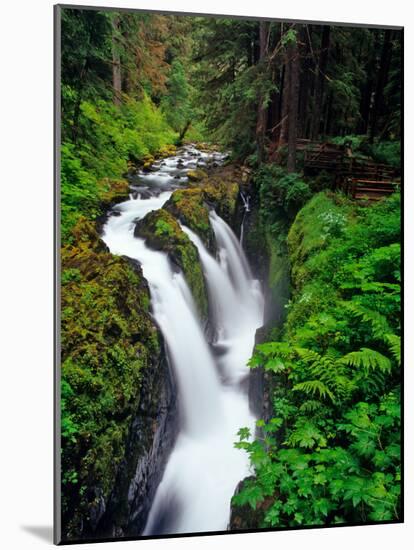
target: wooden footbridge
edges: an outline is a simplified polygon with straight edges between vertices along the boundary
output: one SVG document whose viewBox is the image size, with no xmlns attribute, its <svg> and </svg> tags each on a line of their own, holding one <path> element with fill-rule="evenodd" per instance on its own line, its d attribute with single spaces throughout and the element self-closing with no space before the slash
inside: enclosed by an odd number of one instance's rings
<svg viewBox="0 0 414 550">
<path fill-rule="evenodd" d="M 323 170 L 334 175 L 335 188 L 341 190 L 354 199 L 368 200 L 373 201 L 378 200 L 392 193 L 400 187 L 399 178 L 396 170 L 389 166 L 353 156 L 349 148 L 330 143 L 319 143 L 306 140 L 298 140 L 297 149 L 304 151 L 304 172 L 308 175 L 314 175 Z"/>
</svg>

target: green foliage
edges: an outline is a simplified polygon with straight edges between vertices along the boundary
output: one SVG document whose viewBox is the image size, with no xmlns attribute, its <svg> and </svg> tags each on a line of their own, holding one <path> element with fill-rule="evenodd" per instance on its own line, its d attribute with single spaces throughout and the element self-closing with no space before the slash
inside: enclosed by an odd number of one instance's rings
<svg viewBox="0 0 414 550">
<path fill-rule="evenodd" d="M 372 145 L 371 148 L 371 154 L 375 161 L 382 163 L 388 164 L 398 170 L 402 169 L 401 168 L 401 140 L 395 141 L 381 141 Z"/>
<path fill-rule="evenodd" d="M 353 152 L 355 152 L 360 149 L 361 145 L 364 143 L 367 138 L 365 135 L 346 135 L 344 136 L 337 136 L 331 139 L 332 143 L 343 146 L 349 144 Z"/>
<path fill-rule="evenodd" d="M 197 91 L 196 98 L 199 105 L 203 106 L 202 118 L 212 137 L 231 149 L 235 158 L 245 158 L 256 151 L 255 134 L 257 107 L 259 99 L 265 104 L 269 104 L 271 93 L 277 89 L 266 66 L 252 63 L 252 46 L 257 40 L 258 22 L 216 18 L 207 18 L 199 21 L 194 48 L 195 57 L 199 61 L 194 72 L 194 84 Z"/>
<path fill-rule="evenodd" d="M 321 436 L 321 427 L 333 429 L 330 421 L 308 422 L 298 421 L 289 441 L 290 447 L 274 443 L 271 456 L 266 449 L 264 442 L 243 442 L 242 448 L 247 450 L 256 472 L 256 480 L 250 480 L 233 499 L 233 504 L 239 506 L 247 504 L 254 509 L 266 496 L 269 502 L 263 516 L 263 526 L 327 525 L 352 522 L 394 520 L 399 518 L 399 490 L 400 468 L 399 431 L 399 402 L 397 393 L 391 392 L 374 405 L 363 402 L 356 403 L 345 415 L 343 423 L 339 424 L 335 433 L 329 433 L 330 446 Z"/>
<path fill-rule="evenodd" d="M 76 144 L 69 140 L 62 143 L 61 152 L 61 194 L 62 214 L 61 223 L 62 241 L 66 242 L 71 239 L 71 231 L 79 217 L 84 216 L 94 220 L 101 212 L 103 202 L 108 203 L 106 195 L 109 188 L 103 178 L 119 178 L 127 172 L 129 161 L 141 161 L 146 155 L 156 152 L 176 140 L 176 134 L 168 125 L 159 109 L 154 106 L 149 98 L 144 96 L 141 101 L 128 99 L 119 110 L 109 101 L 97 100 L 93 103 L 89 102 L 81 102 L 80 109 L 78 139 Z"/>
<path fill-rule="evenodd" d="M 298 214 L 290 230 L 288 240 L 294 287 L 283 338 L 257 345 L 249 364 L 253 368 L 263 368 L 273 380 L 273 419 L 257 421 L 263 437 L 252 440 L 249 432 L 240 431 L 236 446 L 249 454 L 254 473 L 233 498 L 233 505 L 255 510 L 260 526 L 324 525 L 372 521 L 396 520 L 400 518 L 400 320 L 400 250 L 399 199 L 397 195 L 366 209 L 352 205 L 337 195 L 322 193 L 314 197 Z"/>
<path fill-rule="evenodd" d="M 167 92 L 163 97 L 161 103 L 161 110 L 165 113 L 166 119 L 170 126 L 177 132 L 181 132 L 187 123 L 194 118 L 191 107 L 190 98 L 191 90 L 184 67 L 180 60 L 176 59 L 172 63 L 167 86 Z"/>
<path fill-rule="evenodd" d="M 142 372 L 158 362 L 159 346 L 157 332 L 149 313 L 149 292 L 140 270 L 125 259 L 111 255 L 99 240 L 92 223 L 80 218 L 74 230 L 74 242 L 62 248 L 61 333 L 61 439 L 62 483 L 62 512 L 66 527 L 71 532 L 77 533 L 77 522 L 82 518 L 88 518 L 92 504 L 88 498 L 86 489 L 99 488 L 106 499 L 114 485 L 118 467 L 125 454 L 125 447 L 132 416 L 136 413 L 139 404 Z"/>
<path fill-rule="evenodd" d="M 289 224 L 297 212 L 307 201 L 311 197 L 311 192 L 307 183 L 305 183 L 299 174 L 293 173 L 288 174 L 284 169 L 275 164 L 264 164 L 254 173 L 254 182 L 258 189 L 260 194 L 261 214 L 265 225 L 271 233 L 276 234 L 281 231 L 280 223 Z"/>
</svg>

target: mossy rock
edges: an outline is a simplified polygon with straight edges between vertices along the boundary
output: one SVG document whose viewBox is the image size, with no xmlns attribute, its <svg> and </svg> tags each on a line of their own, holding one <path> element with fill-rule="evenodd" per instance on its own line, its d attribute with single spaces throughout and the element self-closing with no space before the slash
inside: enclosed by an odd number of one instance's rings
<svg viewBox="0 0 414 550">
<path fill-rule="evenodd" d="M 99 237 L 92 222 L 80 219 L 74 229 L 74 243 L 62 249 L 61 323 L 62 441 L 62 506 L 64 523 L 70 529 L 91 516 L 97 508 L 96 498 L 91 496 L 89 489 L 94 487 L 94 493 L 106 502 L 113 489 L 118 470 L 125 456 L 125 447 L 131 422 L 139 407 L 141 380 L 144 372 L 154 367 L 161 352 L 158 331 L 149 312 L 150 302 L 149 289 L 138 264 L 126 258 L 113 256 Z"/>
<path fill-rule="evenodd" d="M 208 176 L 206 172 L 205 171 L 198 168 L 193 170 L 189 170 L 187 174 L 188 179 L 192 182 L 199 182 L 206 178 Z"/>
<path fill-rule="evenodd" d="M 325 191 L 317 194 L 299 211 L 288 233 L 287 241 L 292 268 L 291 276 L 293 285 L 298 291 L 304 284 L 312 276 L 308 269 L 307 262 L 314 254 L 326 248 L 333 239 L 338 238 L 346 227 L 354 222 L 354 207 L 349 200 L 337 194 Z"/>
<path fill-rule="evenodd" d="M 205 179 L 195 187 L 174 191 L 174 192 L 163 208 L 170 212 L 185 225 L 197 233 L 209 249 L 214 253 L 215 242 L 214 237 L 209 220 L 209 213 L 210 209 L 215 209 L 218 214 L 231 224 L 235 214 L 236 204 L 239 188 L 235 178 L 235 174 L 231 171 L 224 171 L 223 175 L 211 177 Z"/>
<path fill-rule="evenodd" d="M 177 147 L 172 144 L 170 144 L 163 147 L 156 153 L 156 157 L 159 158 L 165 158 L 176 155 L 177 151 Z"/>
<path fill-rule="evenodd" d="M 221 146 L 216 144 L 213 144 L 205 142 L 200 142 L 196 143 L 197 150 L 207 153 L 220 152 L 221 150 Z"/>
<path fill-rule="evenodd" d="M 206 183 L 203 189 L 204 200 L 212 207 L 216 210 L 217 213 L 229 223 L 231 223 L 235 214 L 237 198 L 239 191 L 239 187 L 238 183 L 232 180 L 228 180 L 218 177 L 216 178 L 210 178 Z"/>
<path fill-rule="evenodd" d="M 135 227 L 134 234 L 137 237 L 144 238 L 148 246 L 156 250 L 165 252 L 174 266 L 178 266 L 184 273 L 187 282 L 192 292 L 192 294 L 202 316 L 207 318 L 208 308 L 207 295 L 204 278 L 199 258 L 198 251 L 189 238 L 182 230 L 179 224 L 172 214 L 166 210 L 162 209 L 148 213 L 143 219 L 138 221 Z"/>
<path fill-rule="evenodd" d="M 169 212 L 187 226 L 198 234 L 207 247 L 211 248 L 214 242 L 214 237 L 209 220 L 209 209 L 204 199 L 204 195 L 201 189 L 197 188 L 192 188 L 176 190 L 172 195 L 163 208 Z"/>
<path fill-rule="evenodd" d="M 101 204 L 101 209 L 104 213 L 108 209 L 114 204 L 125 201 L 129 198 L 129 194 L 130 190 L 128 181 L 124 179 L 114 179 L 104 178 L 98 182 L 99 193 L 99 197 Z"/>
</svg>

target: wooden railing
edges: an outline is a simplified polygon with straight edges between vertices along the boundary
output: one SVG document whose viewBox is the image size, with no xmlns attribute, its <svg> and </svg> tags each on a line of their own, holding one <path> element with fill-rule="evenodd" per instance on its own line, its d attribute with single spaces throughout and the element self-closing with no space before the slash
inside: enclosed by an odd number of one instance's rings
<svg viewBox="0 0 414 550">
<path fill-rule="evenodd" d="M 358 199 L 377 200 L 394 192 L 399 186 L 395 170 L 387 165 L 353 157 L 344 147 L 327 143 L 317 143 L 303 140 L 299 148 L 304 151 L 304 171 L 310 175 L 322 170 L 335 175 L 335 186 L 353 198 Z"/>
</svg>

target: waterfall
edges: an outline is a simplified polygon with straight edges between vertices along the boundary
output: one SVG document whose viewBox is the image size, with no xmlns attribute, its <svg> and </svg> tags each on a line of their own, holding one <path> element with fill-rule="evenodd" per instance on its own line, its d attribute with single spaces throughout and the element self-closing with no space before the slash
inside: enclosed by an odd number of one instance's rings
<svg viewBox="0 0 414 550">
<path fill-rule="evenodd" d="M 244 253 L 236 237 L 230 228 L 223 219 L 218 216 L 213 210 L 210 214 L 210 222 L 216 237 L 216 240 L 219 247 L 220 259 L 221 264 L 227 269 L 240 295 L 247 296 L 250 290 L 250 283 L 253 278 L 250 268 Z"/>
<path fill-rule="evenodd" d="M 213 359 L 196 314 L 196 310 L 190 291 L 182 274 L 173 272 L 167 257 L 164 253 L 151 250 L 145 245 L 144 240 L 135 238 L 133 234 L 134 220 L 142 217 L 155 206 L 162 205 L 171 193 L 166 193 L 156 199 L 141 201 L 137 199 L 120 204 L 117 208 L 121 215 L 109 219 L 104 229 L 103 240 L 114 254 L 125 255 L 139 261 L 143 269 L 143 273 L 149 284 L 153 314 L 164 336 L 171 361 L 174 366 L 179 388 L 183 427 L 186 432 L 196 434 L 201 430 L 211 430 L 220 419 L 219 382 Z"/>
<path fill-rule="evenodd" d="M 199 237 L 187 227 L 182 227 L 198 249 L 208 287 L 209 300 L 213 311 L 213 320 L 216 331 L 215 346 L 222 352 L 217 360 L 226 380 L 234 383 L 245 377 L 248 372 L 246 364 L 254 345 L 255 329 L 262 325 L 263 315 L 263 297 L 258 283 L 251 276 L 249 267 L 245 272 L 244 267 L 247 262 L 242 249 L 229 226 L 213 211 L 210 216 L 219 248 L 218 252 L 219 260 L 212 257 Z M 233 284 L 229 274 L 235 271 L 239 273 L 240 284 L 237 286 Z"/>
<path fill-rule="evenodd" d="M 156 196 L 132 199 L 116 206 L 118 216 L 110 216 L 104 228 L 103 239 L 112 253 L 131 257 L 139 261 L 150 290 L 153 315 L 164 337 L 169 360 L 173 367 L 178 385 L 180 409 L 180 430 L 152 504 L 144 535 L 215 531 L 227 529 L 230 513 L 230 500 L 239 481 L 249 474 L 249 461 L 247 455 L 234 447 L 238 430 L 245 425 L 254 431 L 255 419 L 249 408 L 247 395 L 241 384 L 248 373 L 246 364 L 253 348 L 255 331 L 262 323 L 263 301 L 258 283 L 254 281 L 246 258 L 232 230 L 215 212 L 211 212 L 210 219 L 217 240 L 218 258 L 214 258 L 206 249 L 198 236 L 187 228 L 183 228 L 198 249 L 207 284 L 216 335 L 211 347 L 207 341 L 200 324 L 189 288 L 182 273 L 174 273 L 165 253 L 148 249 L 143 240 L 133 236 L 135 221 L 153 210 L 160 208 L 171 195 L 171 191 L 164 191 Z M 174 162 L 168 161 L 162 166 L 174 171 L 181 157 L 174 157 Z M 151 184 L 153 173 L 144 182 Z"/>
<path fill-rule="evenodd" d="M 240 191 L 240 195 L 242 199 L 244 209 L 241 223 L 240 234 L 240 244 L 242 248 L 243 246 L 244 232 L 244 224 L 246 216 L 247 213 L 250 212 L 250 196 L 248 195 L 244 195 L 243 191 Z"/>
</svg>

